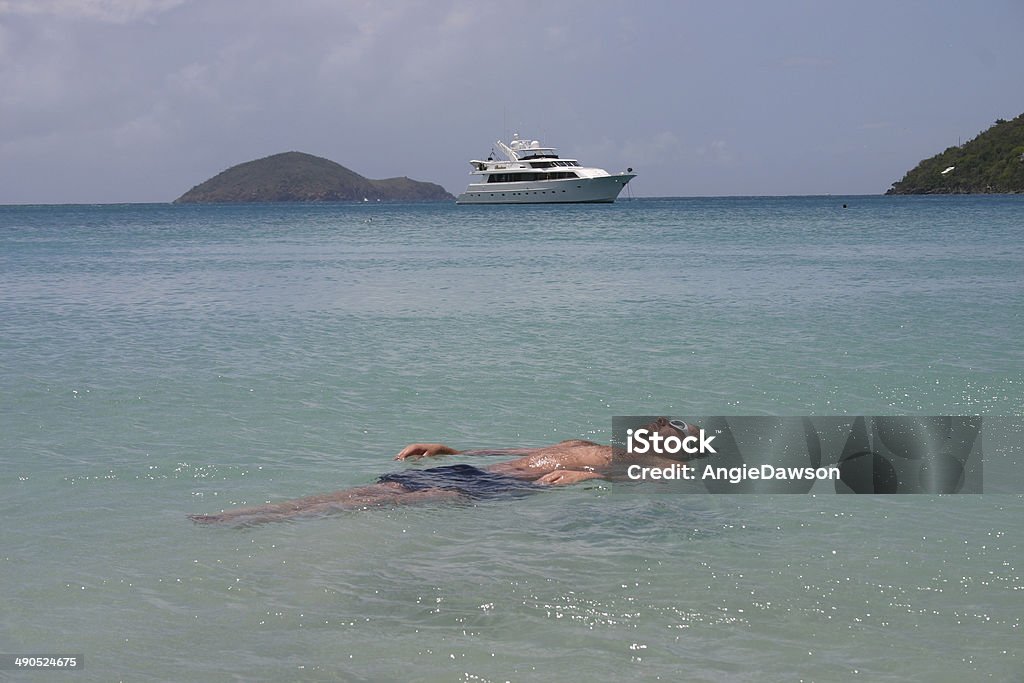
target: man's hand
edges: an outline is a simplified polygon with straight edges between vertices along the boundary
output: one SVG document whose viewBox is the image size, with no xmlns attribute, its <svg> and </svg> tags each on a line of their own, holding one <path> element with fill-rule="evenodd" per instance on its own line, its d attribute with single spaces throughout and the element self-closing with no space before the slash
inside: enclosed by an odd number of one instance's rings
<svg viewBox="0 0 1024 683">
<path fill-rule="evenodd" d="M 602 475 L 592 471 L 557 470 L 544 475 L 537 480 L 537 483 L 549 485 L 568 485 L 595 478 L 602 478 Z"/>
<path fill-rule="evenodd" d="M 431 443 L 419 443 L 407 445 L 394 459 L 396 460 L 417 459 L 423 457 L 430 457 L 440 455 L 450 455 L 460 453 L 456 450 L 443 444 Z"/>
</svg>

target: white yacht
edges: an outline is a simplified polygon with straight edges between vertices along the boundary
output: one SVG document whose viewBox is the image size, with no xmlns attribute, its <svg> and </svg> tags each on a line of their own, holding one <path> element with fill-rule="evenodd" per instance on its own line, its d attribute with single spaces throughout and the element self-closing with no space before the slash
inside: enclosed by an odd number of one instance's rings
<svg viewBox="0 0 1024 683">
<path fill-rule="evenodd" d="M 516 133 L 509 145 L 497 140 L 497 147 L 507 159 L 495 161 L 493 153 L 485 161 L 471 160 L 473 179 L 466 191 L 457 197 L 457 204 L 552 203 L 609 203 L 614 201 L 625 186 L 635 175 L 630 167 L 626 172 L 613 175 L 602 169 L 581 166 L 577 160 L 558 157 L 556 148 L 541 146 L 539 141 L 521 140 Z"/>
</svg>

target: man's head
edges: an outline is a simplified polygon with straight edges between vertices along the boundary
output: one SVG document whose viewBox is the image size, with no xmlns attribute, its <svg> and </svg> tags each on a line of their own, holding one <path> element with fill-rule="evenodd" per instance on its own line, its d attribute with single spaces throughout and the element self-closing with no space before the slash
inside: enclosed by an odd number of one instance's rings
<svg viewBox="0 0 1024 683">
<path fill-rule="evenodd" d="M 681 420 L 660 417 L 643 428 L 652 432 L 656 432 L 665 438 L 672 436 L 683 439 L 689 436 L 699 437 L 700 430 L 696 427 Z"/>
<path fill-rule="evenodd" d="M 693 450 L 701 436 L 701 429 L 684 421 L 665 417 L 659 417 L 638 428 L 632 428 L 619 438 L 624 438 L 624 442 L 613 447 L 614 457 L 624 464 L 635 463 L 637 458 L 658 457 L 681 461 L 685 461 L 698 457 Z"/>
</svg>

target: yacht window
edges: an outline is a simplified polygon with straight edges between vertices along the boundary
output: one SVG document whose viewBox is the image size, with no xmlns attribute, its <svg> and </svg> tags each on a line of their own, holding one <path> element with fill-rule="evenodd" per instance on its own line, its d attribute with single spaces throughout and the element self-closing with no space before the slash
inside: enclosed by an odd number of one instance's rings
<svg viewBox="0 0 1024 683">
<path fill-rule="evenodd" d="M 518 173 L 500 173 L 490 174 L 487 179 L 486 183 L 495 183 L 518 182 L 531 181 L 539 179 L 545 179 L 549 174 L 545 173 L 522 172 Z"/>
</svg>

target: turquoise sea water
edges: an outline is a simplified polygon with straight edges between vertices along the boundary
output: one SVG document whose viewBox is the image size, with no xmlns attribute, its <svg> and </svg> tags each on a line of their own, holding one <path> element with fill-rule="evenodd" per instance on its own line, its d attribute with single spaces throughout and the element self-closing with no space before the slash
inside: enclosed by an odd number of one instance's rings
<svg viewBox="0 0 1024 683">
<path fill-rule="evenodd" d="M 1024 415 L 1024 197 L 817 197 L 621 201 L 607 206 L 467 207 L 439 204 L 180 206 L 0 206 L 0 596 L 0 653 L 84 653 L 86 669 L 59 677 L 79 681 L 528 681 L 573 680 L 760 681 L 1004 681 L 1024 678 L 1024 520 L 1018 434 L 986 466 L 984 496 L 658 495 L 592 482 L 512 500 L 367 511 L 244 529 L 196 527 L 185 516 L 370 483 L 380 474 L 407 466 L 390 459 L 407 441 L 442 441 L 461 448 L 539 445 L 577 436 L 607 441 L 614 415 L 978 415 L 1012 424 Z M 15 680 L 53 680 L 48 675 L 1 672 Z"/>
</svg>

